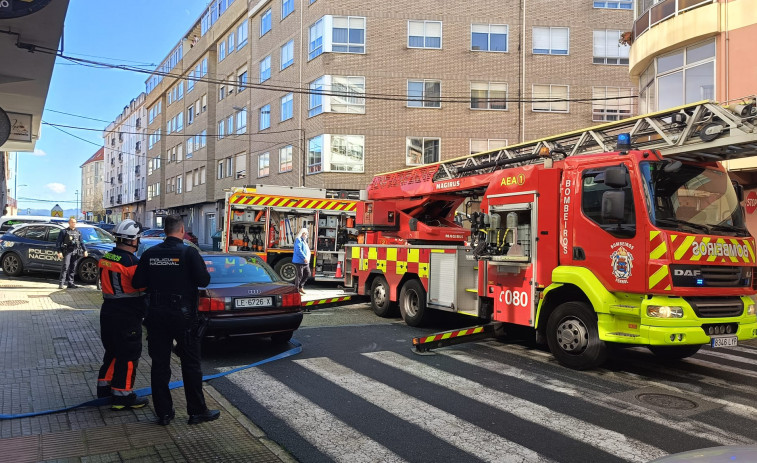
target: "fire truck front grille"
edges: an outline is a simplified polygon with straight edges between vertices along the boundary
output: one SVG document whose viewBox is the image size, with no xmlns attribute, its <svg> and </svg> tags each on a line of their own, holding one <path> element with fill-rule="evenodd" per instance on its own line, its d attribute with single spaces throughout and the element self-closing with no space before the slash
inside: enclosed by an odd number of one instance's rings
<svg viewBox="0 0 757 463">
<path fill-rule="evenodd" d="M 670 265 L 674 286 L 681 287 L 749 287 L 751 284 L 752 272 L 752 267 L 726 266 L 700 265 Z"/>
<path fill-rule="evenodd" d="M 692 307 L 698 317 L 703 318 L 734 317 L 742 315 L 744 311 L 744 306 L 740 298 L 736 297 L 687 297 L 685 299 Z"/>
</svg>

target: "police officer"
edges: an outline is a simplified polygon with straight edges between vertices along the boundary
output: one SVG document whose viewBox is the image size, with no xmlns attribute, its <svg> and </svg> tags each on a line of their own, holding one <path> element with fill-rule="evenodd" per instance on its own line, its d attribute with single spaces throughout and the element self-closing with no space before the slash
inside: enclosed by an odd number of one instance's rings
<svg viewBox="0 0 757 463">
<path fill-rule="evenodd" d="M 67 288 L 74 288 L 78 287 L 74 283 L 74 275 L 78 261 L 82 256 L 86 258 L 88 254 L 83 244 L 81 232 L 76 229 L 76 218 L 72 216 L 68 220 L 69 228 L 64 229 L 59 233 L 56 244 L 57 255 L 59 259 L 63 259 L 63 265 L 61 270 L 59 288 L 63 290 L 67 282 Z"/>
<path fill-rule="evenodd" d="M 198 287 L 206 286 L 211 280 L 203 259 L 195 248 L 184 245 L 182 240 L 185 230 L 182 218 L 176 214 L 165 218 L 164 229 L 167 236 L 164 242 L 145 251 L 140 260 L 132 282 L 135 287 L 146 287 L 148 295 L 148 310 L 145 322 L 148 335 L 148 351 L 152 360 L 151 383 L 156 414 L 160 425 L 168 425 L 175 416 L 169 385 L 171 375 L 170 360 L 173 341 L 177 343 L 177 353 L 180 359 L 190 425 L 217 419 L 221 411 L 207 409 L 202 389 L 202 374 L 200 365 L 202 328 L 197 311 Z"/>
<path fill-rule="evenodd" d="M 101 258 L 99 262 L 101 287 L 104 300 L 100 316 L 101 338 L 105 353 L 98 377 L 97 393 L 98 397 L 112 396 L 111 409 L 116 410 L 141 408 L 149 403 L 148 399 L 137 397 L 133 390 L 135 376 L 142 349 L 142 321 L 146 313 L 145 293 L 131 284 L 139 260 L 133 253 L 137 251 L 141 226 L 133 220 L 128 219 L 121 222 L 114 228 L 112 233 L 116 239 L 116 247 Z"/>
</svg>

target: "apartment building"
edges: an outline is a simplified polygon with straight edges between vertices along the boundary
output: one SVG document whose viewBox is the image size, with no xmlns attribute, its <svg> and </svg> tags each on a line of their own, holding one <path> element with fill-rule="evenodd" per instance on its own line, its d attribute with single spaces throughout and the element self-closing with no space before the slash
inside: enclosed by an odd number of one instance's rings
<svg viewBox="0 0 757 463">
<path fill-rule="evenodd" d="M 632 2 L 575 0 L 566 3 L 549 0 L 446 2 L 424 0 L 404 5 L 327 0 L 215 0 L 147 82 L 147 107 L 158 107 L 159 119 L 147 125 L 154 142 L 149 147 L 147 210 L 182 213 L 202 242 L 208 242 L 223 213 L 224 192 L 235 185 L 272 184 L 324 188 L 337 194 L 364 189 L 375 174 L 456 157 L 634 115 L 636 90 L 628 76 L 628 46 L 620 43 L 621 35 L 634 23 Z"/>
<path fill-rule="evenodd" d="M 127 218 L 143 222 L 148 217 L 145 212 L 145 201 L 146 179 L 145 175 L 147 130 L 145 121 L 148 117 L 145 101 L 146 94 L 142 93 L 137 97 L 132 99 L 115 121 L 108 125 L 103 134 L 104 142 L 104 158 L 103 203 L 110 221 L 117 223 Z"/>
<path fill-rule="evenodd" d="M 751 58 L 753 46 L 757 41 L 757 11 L 754 0 L 637 0 L 629 64 L 631 79 L 638 84 L 639 104 L 642 112 L 650 112 L 702 100 L 714 100 L 731 105 L 739 105 L 747 97 L 757 95 L 757 62 Z M 732 176 L 747 189 L 747 199 L 751 206 L 746 208 L 748 225 L 753 234 L 757 234 L 757 212 L 753 205 L 757 203 L 757 163 L 752 157 L 725 162 Z"/>
<path fill-rule="evenodd" d="M 105 147 L 101 148 L 81 165 L 81 211 L 85 219 L 96 221 L 105 221 L 106 217 L 105 210 L 103 205 L 104 155 Z"/>
</svg>

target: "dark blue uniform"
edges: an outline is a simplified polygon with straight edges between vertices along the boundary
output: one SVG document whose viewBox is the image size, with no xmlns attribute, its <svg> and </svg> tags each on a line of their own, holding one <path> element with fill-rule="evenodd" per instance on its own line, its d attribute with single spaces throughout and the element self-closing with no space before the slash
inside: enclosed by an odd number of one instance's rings
<svg viewBox="0 0 757 463">
<path fill-rule="evenodd" d="M 70 286 L 74 285 L 74 279 L 77 262 L 84 254 L 86 250 L 83 244 L 81 232 L 75 228 L 73 230 L 69 228 L 64 228 L 59 234 L 56 243 L 56 251 L 63 253 L 63 264 L 60 275 L 60 286 L 66 285 Z"/>
</svg>

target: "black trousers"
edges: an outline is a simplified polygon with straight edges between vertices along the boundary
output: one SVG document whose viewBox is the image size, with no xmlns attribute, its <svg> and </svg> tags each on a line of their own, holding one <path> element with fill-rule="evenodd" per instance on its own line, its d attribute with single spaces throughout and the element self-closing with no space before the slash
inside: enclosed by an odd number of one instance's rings
<svg viewBox="0 0 757 463">
<path fill-rule="evenodd" d="M 98 377 L 98 385 L 110 385 L 115 395 L 126 395 L 132 391 L 138 363 L 142 350 L 142 319 L 139 308 L 111 306 L 103 304 L 100 316 L 101 339 L 105 352 Z"/>
<path fill-rule="evenodd" d="M 189 316 L 185 316 L 179 308 L 158 307 L 150 306 L 145 322 L 147 330 L 148 352 L 152 360 L 151 379 L 152 394 L 156 413 L 159 417 L 168 415 L 173 408 L 173 403 L 169 388 L 171 373 L 170 363 L 173 341 L 177 343 L 177 352 L 181 361 L 181 368 L 188 415 L 203 413 L 207 409 L 202 389 L 201 352 L 201 337 L 198 333 L 196 311 Z"/>
<path fill-rule="evenodd" d="M 81 256 L 73 253 L 64 254 L 63 260 L 63 264 L 60 275 L 60 285 L 70 285 L 74 284 L 74 280 L 77 263 Z"/>
<path fill-rule="evenodd" d="M 305 284 L 310 277 L 311 273 L 309 264 L 301 264 L 295 263 L 296 270 L 296 274 L 294 284 L 299 289 L 303 288 Z"/>
</svg>

